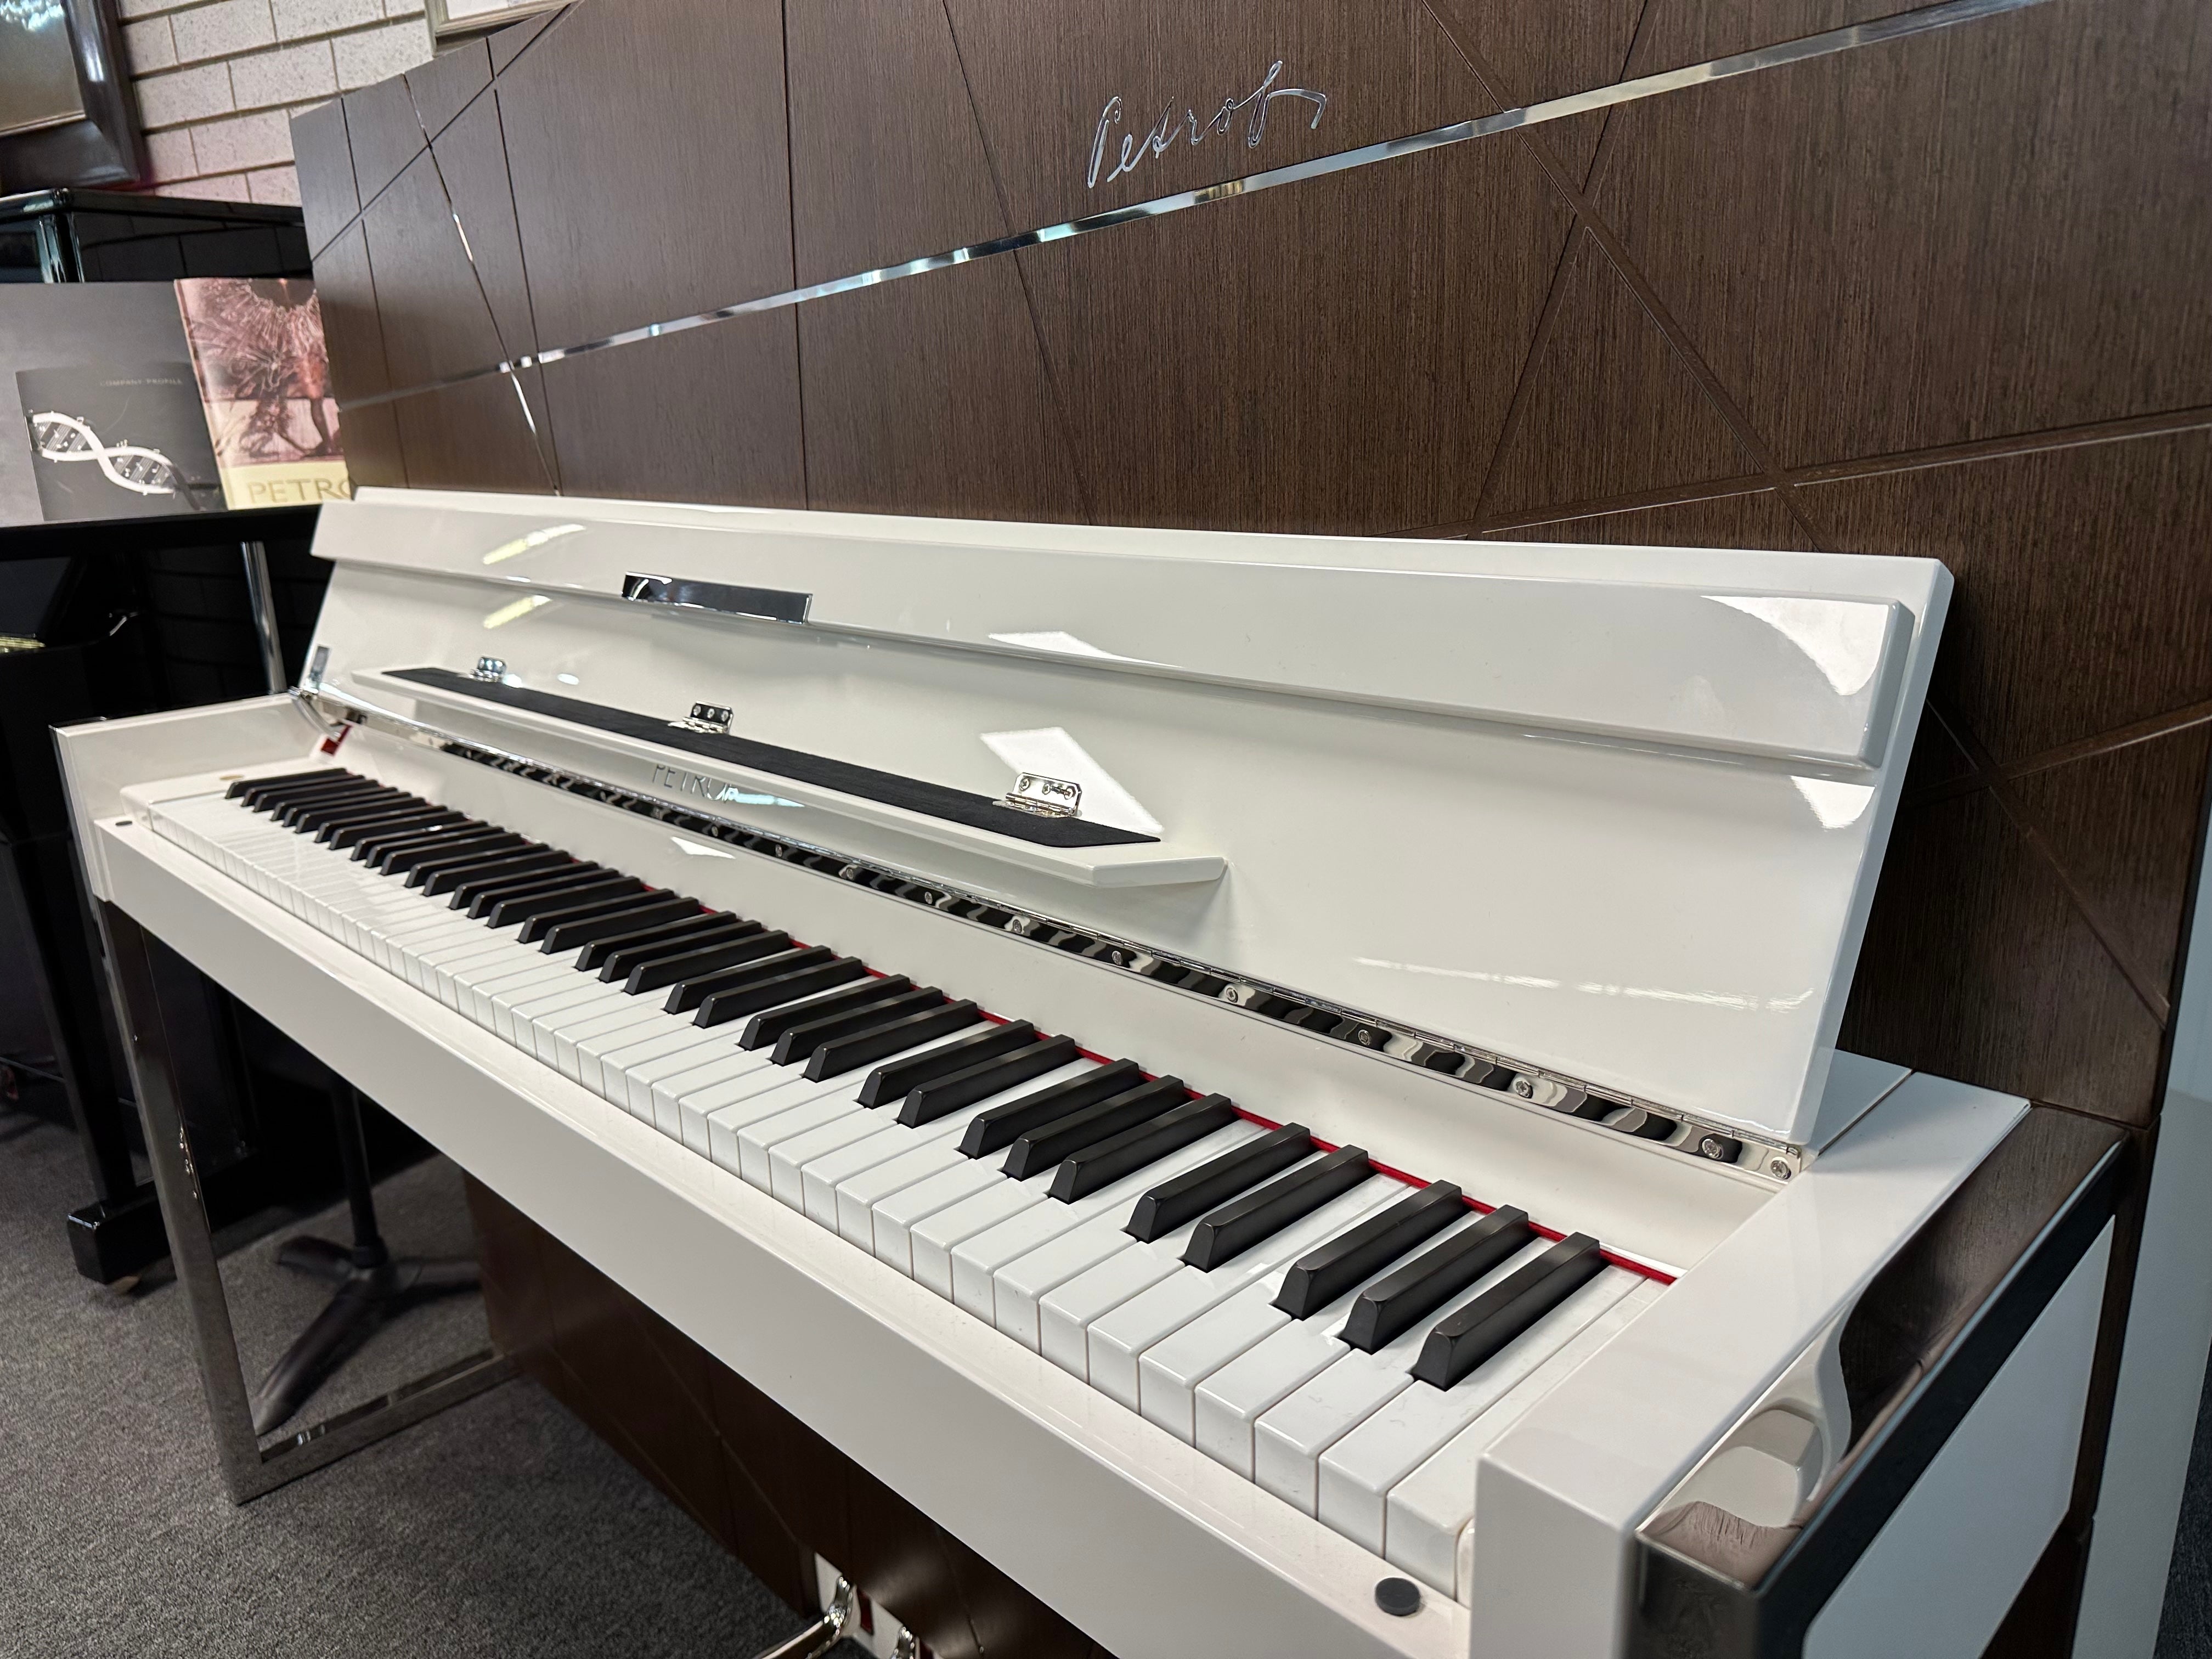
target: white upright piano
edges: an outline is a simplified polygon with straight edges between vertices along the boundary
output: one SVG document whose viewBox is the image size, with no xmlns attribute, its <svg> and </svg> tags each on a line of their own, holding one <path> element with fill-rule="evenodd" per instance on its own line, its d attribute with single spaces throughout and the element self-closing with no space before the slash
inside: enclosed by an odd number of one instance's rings
<svg viewBox="0 0 2212 1659">
<path fill-rule="evenodd" d="M 1978 1655 L 2068 1508 L 2112 1234 L 2115 1158 L 2089 1159 L 1967 1310 L 1901 1359 L 1873 1300 L 2029 1111 L 2025 1102 L 1837 1051 L 1835 1042 L 1951 586 L 1933 562 L 1788 553 L 1187 533 L 373 489 L 325 508 L 315 550 L 336 566 L 302 682 L 292 694 L 60 732 L 82 853 L 122 977 L 143 1099 L 161 1101 L 163 1054 L 131 963 L 158 939 L 1121 1658 Z"/>
</svg>

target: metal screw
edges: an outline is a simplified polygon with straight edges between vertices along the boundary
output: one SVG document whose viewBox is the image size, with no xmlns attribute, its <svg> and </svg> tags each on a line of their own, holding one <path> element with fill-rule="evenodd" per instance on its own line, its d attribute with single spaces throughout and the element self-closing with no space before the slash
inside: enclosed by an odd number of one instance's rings
<svg viewBox="0 0 2212 1659">
<path fill-rule="evenodd" d="M 1786 1181 L 1791 1177 L 1792 1170 L 1788 1162 L 1782 1158 L 1777 1158 L 1769 1162 L 1769 1173 L 1776 1178 Z"/>
<path fill-rule="evenodd" d="M 1714 1135 L 1707 1135 L 1699 1141 L 1699 1149 L 1702 1154 L 1709 1158 L 1718 1158 L 1723 1151 L 1721 1139 Z"/>
<path fill-rule="evenodd" d="M 1535 1086 L 1528 1078 L 1516 1075 L 1510 1085 L 1510 1091 L 1517 1097 L 1523 1098 L 1533 1098 Z"/>
</svg>

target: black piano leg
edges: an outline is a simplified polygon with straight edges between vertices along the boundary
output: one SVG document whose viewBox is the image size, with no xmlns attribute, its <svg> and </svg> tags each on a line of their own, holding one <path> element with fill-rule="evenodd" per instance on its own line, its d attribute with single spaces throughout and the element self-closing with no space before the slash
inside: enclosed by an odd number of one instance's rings
<svg viewBox="0 0 2212 1659">
<path fill-rule="evenodd" d="M 478 1287 L 478 1270 L 473 1261 L 392 1260 L 378 1228 L 369 1182 L 357 1091 L 341 1080 L 333 1098 L 338 1145 L 355 1237 L 351 1248 L 307 1235 L 288 1241 L 277 1254 L 280 1265 L 334 1282 L 337 1287 L 330 1302 L 277 1361 L 252 1399 L 254 1432 L 264 1435 L 291 1417 L 339 1364 L 386 1320 L 423 1301 Z"/>
</svg>

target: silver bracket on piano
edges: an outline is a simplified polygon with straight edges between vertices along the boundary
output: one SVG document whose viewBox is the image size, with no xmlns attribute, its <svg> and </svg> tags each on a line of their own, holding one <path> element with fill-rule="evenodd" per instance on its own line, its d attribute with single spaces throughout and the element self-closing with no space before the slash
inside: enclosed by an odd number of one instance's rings
<svg viewBox="0 0 2212 1659">
<path fill-rule="evenodd" d="M 812 597 L 811 593 L 696 580 L 633 572 L 623 576 L 619 596 L 625 600 L 672 608 L 707 611 L 726 615 L 790 623 L 805 623 Z"/>
<path fill-rule="evenodd" d="M 1072 781 L 1026 772 L 1020 774 L 1013 790 L 1002 798 L 1003 805 L 1036 816 L 1061 818 L 1079 817 L 1082 794 L 1081 785 Z"/>
<path fill-rule="evenodd" d="M 477 660 L 471 677 L 478 681 L 500 682 L 506 674 L 507 665 L 503 659 L 489 656 L 480 656 Z"/>
<path fill-rule="evenodd" d="M 694 702 L 688 717 L 670 721 L 669 725 L 674 728 L 710 734 L 727 734 L 733 717 L 730 708 Z"/>
<path fill-rule="evenodd" d="M 1305 1030 L 1317 1040 L 1339 1042 L 1480 1090 L 1644 1141 L 1658 1152 L 1732 1167 L 1771 1182 L 1788 1181 L 1806 1167 L 1803 1148 L 1748 1135 L 1740 1127 L 1701 1121 L 1662 1103 L 1593 1088 L 1569 1077 L 1406 1024 L 1188 957 L 1035 912 L 1018 911 L 998 898 L 949 886 L 929 872 L 900 870 L 702 811 L 702 802 L 671 800 L 498 749 L 481 738 L 457 735 L 325 688 L 294 693 L 310 720 L 356 725 L 646 817 L 893 896 L 1173 988 Z"/>
</svg>

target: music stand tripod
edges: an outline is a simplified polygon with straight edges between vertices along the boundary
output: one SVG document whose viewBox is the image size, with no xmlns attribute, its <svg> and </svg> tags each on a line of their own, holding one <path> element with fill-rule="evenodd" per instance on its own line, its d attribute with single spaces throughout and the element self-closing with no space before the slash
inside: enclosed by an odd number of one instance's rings
<svg viewBox="0 0 2212 1659">
<path fill-rule="evenodd" d="M 337 1286 L 330 1301 L 277 1361 L 252 1399 L 252 1427 L 257 1435 L 267 1434 L 292 1416 L 334 1369 L 386 1321 L 422 1302 L 477 1288 L 480 1273 L 474 1261 L 392 1258 L 380 1235 L 374 1211 L 362 1125 L 360 1094 L 351 1085 L 337 1079 L 331 1103 L 354 1240 L 350 1248 L 319 1237 L 304 1236 L 288 1240 L 276 1254 L 279 1265 L 330 1281 Z"/>
</svg>

